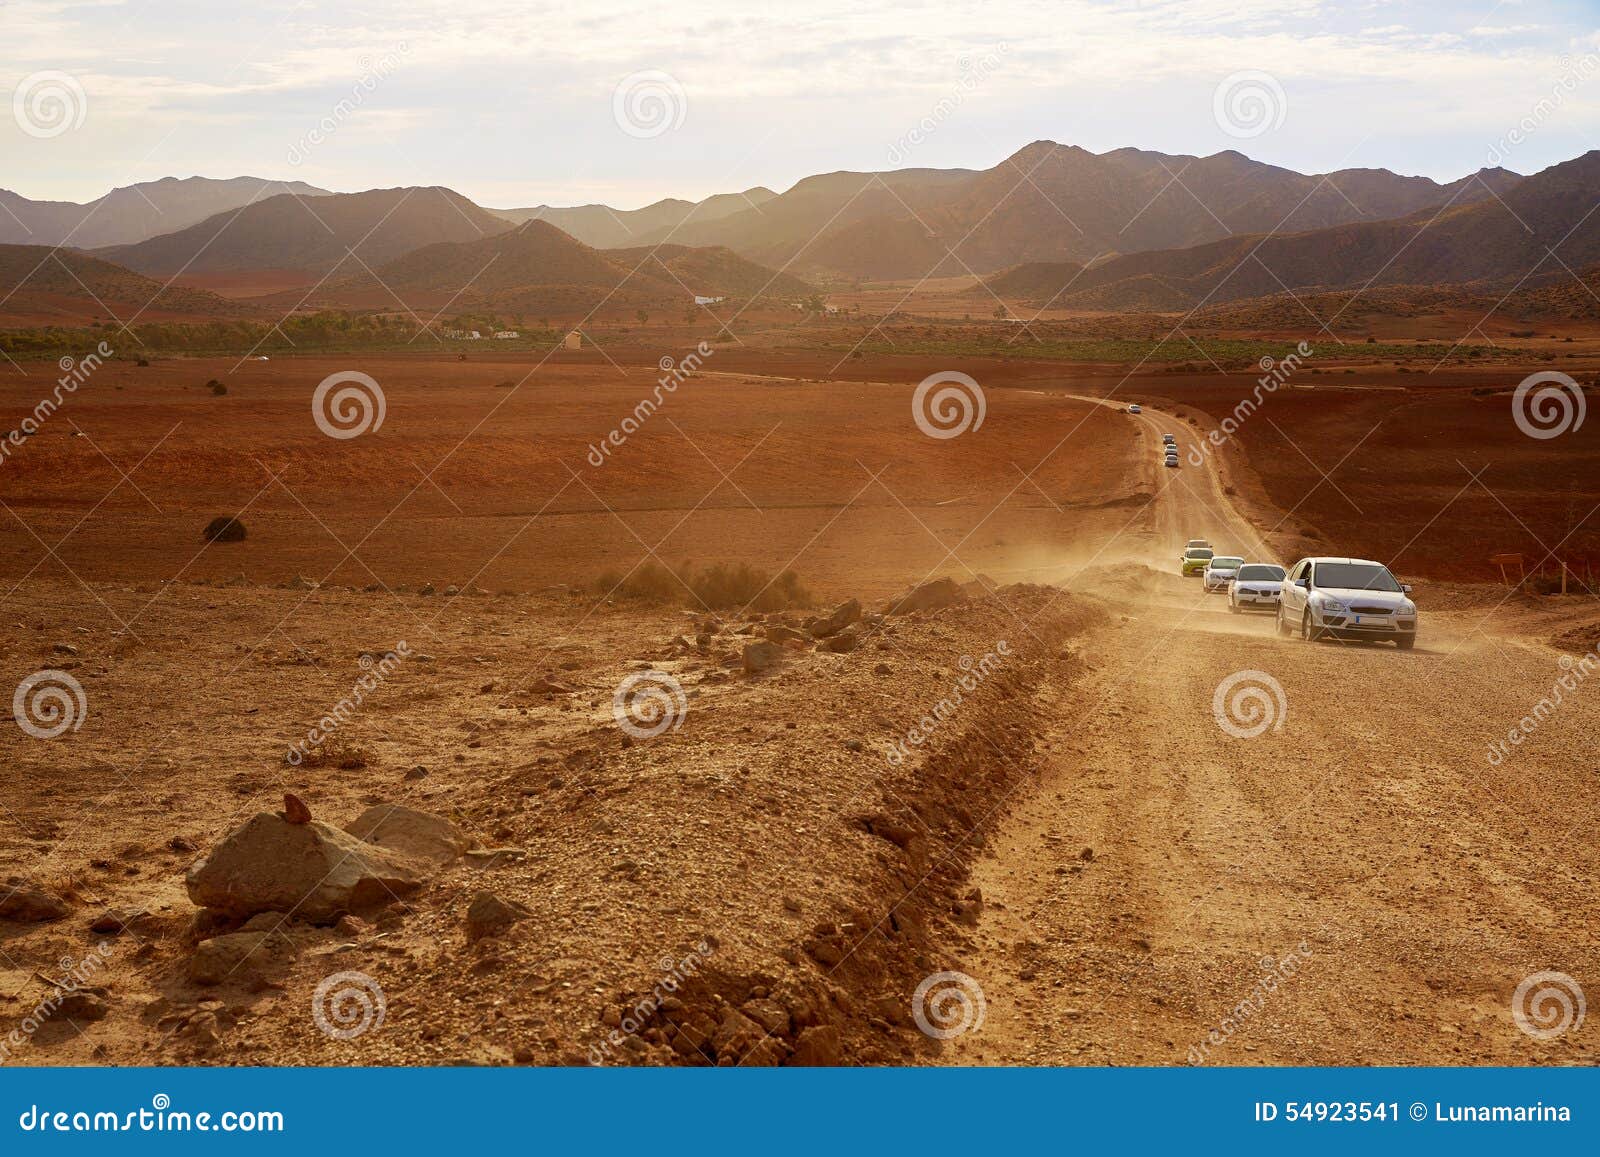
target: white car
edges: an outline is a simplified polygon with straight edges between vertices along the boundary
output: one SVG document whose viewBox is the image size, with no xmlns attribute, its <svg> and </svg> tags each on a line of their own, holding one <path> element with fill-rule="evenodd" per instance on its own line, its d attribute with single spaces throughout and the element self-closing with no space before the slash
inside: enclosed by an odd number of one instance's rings
<svg viewBox="0 0 1600 1157">
<path fill-rule="evenodd" d="M 1229 613 L 1241 613 L 1246 610 L 1265 609 L 1275 613 L 1278 609 L 1282 583 L 1286 573 L 1285 568 L 1274 564 L 1246 563 L 1238 569 L 1229 591 Z"/>
<path fill-rule="evenodd" d="M 1131 414 L 1142 414 L 1142 408 L 1137 404 L 1130 404 L 1128 407 L 1127 412 Z"/>
<path fill-rule="evenodd" d="M 1408 650 L 1414 647 L 1417 624 L 1417 607 L 1407 596 L 1412 588 L 1399 582 L 1385 566 L 1374 561 L 1339 557 L 1315 557 L 1300 560 L 1289 572 L 1282 586 L 1276 626 L 1280 636 L 1296 633 L 1309 642 L 1319 638 L 1393 640 L 1400 649 Z"/>
<path fill-rule="evenodd" d="M 1164 457 L 1164 464 L 1166 467 L 1173 468 L 1179 467 L 1180 463 L 1176 451 L 1169 451 Z"/>
<path fill-rule="evenodd" d="M 1226 590 L 1244 561 L 1242 557 L 1234 556 L 1213 556 L 1203 574 L 1205 593 Z"/>
</svg>

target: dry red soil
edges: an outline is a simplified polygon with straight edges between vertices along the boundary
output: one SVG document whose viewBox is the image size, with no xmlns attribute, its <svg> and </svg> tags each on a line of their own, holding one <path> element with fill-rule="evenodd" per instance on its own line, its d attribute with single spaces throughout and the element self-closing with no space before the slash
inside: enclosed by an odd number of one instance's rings
<svg viewBox="0 0 1600 1157">
<path fill-rule="evenodd" d="M 661 348 L 575 354 L 204 359 L 106 365 L 0 465 L 0 654 L 9 688 L 38 669 L 65 670 L 85 691 L 78 727 L 52 739 L 0 731 L 0 859 L 66 905 L 53 922 L 0 921 L 0 1029 L 23 1033 L 15 1058 L 60 1063 L 1184 1063 L 1225 1018 L 1233 1025 L 1206 1063 L 1593 1063 L 1594 1027 L 1539 1041 L 1517 1028 L 1512 996 L 1525 976 L 1547 969 L 1600 983 L 1593 738 L 1600 691 L 1585 684 L 1501 764 L 1484 756 L 1564 671 L 1549 639 L 1600 619 L 1594 600 L 1508 597 L 1473 560 L 1518 545 L 1459 468 L 1459 456 L 1538 538 L 1588 543 L 1582 495 L 1600 502 L 1592 427 L 1540 443 L 1518 433 L 1503 398 L 1472 394 L 1505 373 L 1340 376 L 1374 390 L 1278 390 L 1217 458 L 1164 471 L 1155 450 L 1166 428 L 1189 439 L 1229 410 L 1249 380 L 998 359 L 960 366 L 985 384 L 983 425 L 949 440 L 926 436 L 913 419 L 912 390 L 938 359 L 868 357 L 826 380 L 836 356 L 721 348 L 596 466 L 588 455 L 652 390 Z M 184 872 L 251 815 L 281 809 L 288 791 L 337 828 L 372 805 L 399 804 L 444 816 L 477 851 L 431 870 L 422 886 L 333 927 L 273 917 L 259 950 L 219 977 L 195 971 L 220 926 L 191 903 Z M 1424 628 L 1416 651 L 1288 641 L 1174 575 L 1182 541 L 1197 534 L 1260 558 L 1308 547 L 1388 558 L 1417 583 Z M 793 569 L 824 611 L 852 596 L 866 604 L 859 649 L 833 654 L 801 634 L 811 609 L 769 613 L 609 601 L 594 579 L 651 561 Z M 363 676 L 359 655 L 404 642 L 410 654 L 337 730 L 339 759 L 293 766 L 284 753 Z M 327 375 L 357 368 L 382 385 L 382 427 L 343 441 L 318 430 L 311 394 Z M 653 669 L 683 688 L 679 726 L 643 739 L 619 727 L 612 696 L 629 676 Z M 317 1030 L 317 989 L 351 971 L 383 991 L 385 1019 L 351 1040 Z M 1215 688 L 1241 670 L 1277 684 L 1276 724 L 1254 739 L 1229 734 L 1213 715 Z M 23 1031 L 53 978 L 103 945 L 93 1013 Z M 913 994 L 943 971 L 984 994 L 985 1023 L 940 1040 Z M 878 618 L 896 593 L 935 577 L 962 584 L 954 604 Z M 0 388 L 12 424 L 49 388 L 52 365 L 30 362 Z M 521 909 L 498 935 L 469 936 L 475 897 L 486 891 Z M 1244 1023 L 1233 1022 L 1267 956 L 1282 984 Z M 786 641 L 775 669 L 748 674 L 737 657 L 763 635 Z M 204 544 L 200 529 L 218 514 L 244 520 L 244 542 Z M 124 933 L 90 931 L 103 914 L 132 910 Z M 1333 476 L 1316 488 L 1296 445 Z"/>
</svg>

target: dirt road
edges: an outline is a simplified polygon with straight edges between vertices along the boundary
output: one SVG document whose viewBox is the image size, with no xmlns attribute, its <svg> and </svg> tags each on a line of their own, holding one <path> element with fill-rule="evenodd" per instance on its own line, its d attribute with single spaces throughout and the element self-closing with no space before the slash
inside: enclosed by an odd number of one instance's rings
<svg viewBox="0 0 1600 1157">
<path fill-rule="evenodd" d="M 1489 763 L 1487 741 L 1517 724 L 1564 673 L 1552 648 L 1496 631 L 1498 620 L 1481 612 L 1430 613 L 1424 589 L 1418 649 L 1280 640 L 1269 617 L 1230 616 L 1222 599 L 1175 575 L 1183 539 L 1203 535 L 1222 549 L 1270 559 L 1209 468 L 1163 469 L 1156 460 L 1161 431 L 1182 429 L 1169 415 L 1146 413 L 1135 451 L 1148 457 L 1157 499 L 1069 585 L 1123 605 L 1123 621 L 1087 641 L 1088 678 L 1055 694 L 1046 725 L 1047 770 L 1038 790 L 1012 814 L 973 873 L 986 904 L 964 965 L 987 1001 L 983 1026 L 949 1041 L 942 1056 L 954 1064 L 1118 1063 L 1585 1063 L 1597 1058 L 1595 1019 L 1546 1042 L 1517 1029 L 1512 994 L 1530 973 L 1561 971 L 1600 993 L 1600 857 L 1593 839 L 1600 803 L 1592 741 L 1600 714 L 1600 684 L 1580 687 L 1498 766 Z M 1213 695 L 1231 677 L 1259 715 L 1214 715 Z"/>
</svg>

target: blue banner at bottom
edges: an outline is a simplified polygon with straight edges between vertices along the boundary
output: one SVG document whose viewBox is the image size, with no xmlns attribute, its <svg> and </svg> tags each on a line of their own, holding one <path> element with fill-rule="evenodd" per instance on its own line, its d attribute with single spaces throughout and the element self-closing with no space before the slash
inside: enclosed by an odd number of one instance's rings
<svg viewBox="0 0 1600 1157">
<path fill-rule="evenodd" d="M 8 1069 L 0 1070 L 0 1148 L 9 1154 L 84 1147 L 175 1152 L 192 1146 L 297 1152 L 415 1151 L 423 1145 L 504 1142 L 525 1153 L 579 1146 L 584 1152 L 637 1151 L 641 1146 L 766 1148 L 815 1143 L 828 1153 L 972 1145 L 989 1152 L 1013 1145 L 1077 1150 L 1096 1143 L 1131 1144 L 1140 1152 L 1234 1143 L 1293 1146 L 1293 1152 L 1600 1152 L 1600 1072 L 1593 1068 L 1481 1069 L 1266 1068 L 1258 1069 L 830 1069 L 794 1070 L 452 1069 Z"/>
</svg>

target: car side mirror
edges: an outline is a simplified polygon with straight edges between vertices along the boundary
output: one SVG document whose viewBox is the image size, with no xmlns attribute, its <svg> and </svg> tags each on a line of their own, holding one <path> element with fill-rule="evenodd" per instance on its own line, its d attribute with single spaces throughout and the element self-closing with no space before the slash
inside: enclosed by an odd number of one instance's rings
<svg viewBox="0 0 1600 1157">
<path fill-rule="evenodd" d="M 1309 578 L 1302 578 L 1296 581 L 1296 585 L 1302 589 L 1310 590 L 1311 586 L 1311 582 Z"/>
<path fill-rule="evenodd" d="M 1410 593 L 1413 589 L 1410 584 L 1401 584 L 1401 591 L 1404 593 Z"/>
</svg>

